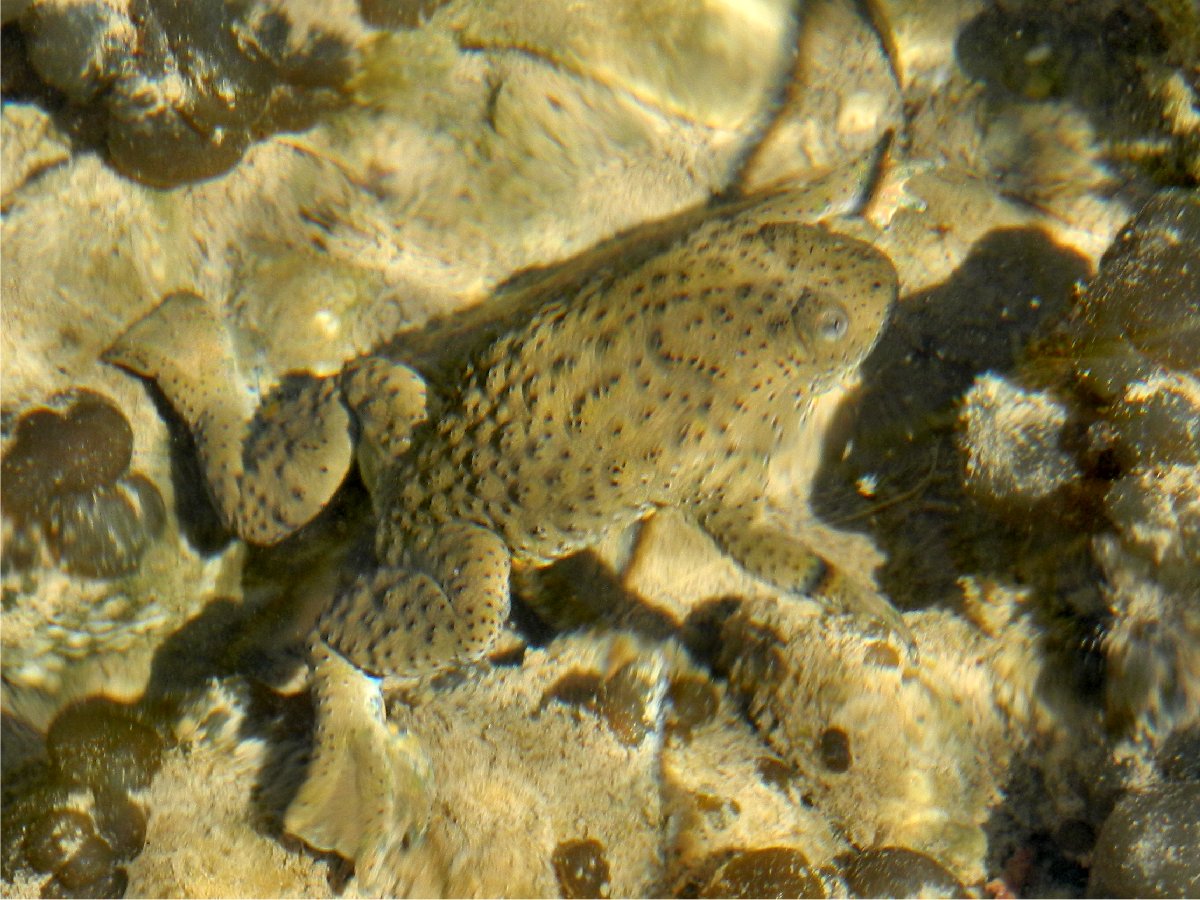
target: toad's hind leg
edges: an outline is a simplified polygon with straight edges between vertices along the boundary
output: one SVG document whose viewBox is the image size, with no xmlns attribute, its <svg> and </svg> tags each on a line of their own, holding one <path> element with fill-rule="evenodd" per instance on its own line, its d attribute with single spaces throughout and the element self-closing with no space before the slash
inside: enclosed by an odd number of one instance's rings
<svg viewBox="0 0 1200 900">
<path fill-rule="evenodd" d="M 334 494 L 348 471 L 353 449 L 350 417 L 335 381 L 303 375 L 287 377 L 257 408 L 238 368 L 230 334 L 212 307 L 193 292 L 176 292 L 131 327 L 104 355 L 105 360 L 155 381 L 170 404 L 183 419 L 194 438 L 210 494 L 225 527 L 254 544 L 275 544 L 314 518 Z"/>
<path fill-rule="evenodd" d="M 851 580 L 839 579 L 829 563 L 798 537 L 771 523 L 757 504 L 718 507 L 701 512 L 697 517 L 700 525 L 735 562 L 748 572 L 789 593 L 808 595 L 825 602 L 842 605 L 852 612 L 881 624 L 911 646 L 911 632 L 896 609 L 879 593 Z"/>
<path fill-rule="evenodd" d="M 494 644 L 509 610 L 510 555 L 500 536 L 485 528 L 470 523 L 449 523 L 439 526 L 436 537 L 400 555 L 396 566 L 382 566 L 372 579 L 361 579 L 354 588 L 338 597 L 318 625 L 320 637 L 357 667 L 378 674 L 418 675 L 482 656 Z"/>
<path fill-rule="evenodd" d="M 441 524 L 435 537 L 395 556 L 395 565 L 384 564 L 373 576 L 359 578 L 349 590 L 340 595 L 320 621 L 314 650 L 315 688 L 318 699 L 317 741 L 308 777 L 286 815 L 285 828 L 314 848 L 338 852 L 355 861 L 360 891 L 370 894 L 389 893 L 388 873 L 396 870 L 395 861 L 421 832 L 429 814 L 432 785 L 427 762 L 414 738 L 395 733 L 386 721 L 378 682 L 366 674 L 421 675 L 481 656 L 494 644 L 509 610 L 510 554 L 498 534 L 470 523 Z"/>
</svg>

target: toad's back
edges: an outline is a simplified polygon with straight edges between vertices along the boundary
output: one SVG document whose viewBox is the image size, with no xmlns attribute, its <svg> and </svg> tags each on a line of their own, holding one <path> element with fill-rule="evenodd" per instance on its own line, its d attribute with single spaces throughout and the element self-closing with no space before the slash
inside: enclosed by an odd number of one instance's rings
<svg viewBox="0 0 1200 900">
<path fill-rule="evenodd" d="M 389 477 L 391 496 L 379 542 L 385 553 L 452 519 L 465 520 L 499 532 L 516 559 L 543 563 L 596 542 L 610 527 L 628 524 L 657 507 L 752 503 L 762 494 L 769 457 L 785 437 L 804 427 L 813 398 L 854 372 L 882 327 L 896 288 L 895 273 L 887 259 L 865 244 L 812 227 L 736 216 L 709 222 L 633 268 L 605 267 L 545 304 L 471 356 L 437 418 L 417 435 L 414 450 L 395 462 Z"/>
</svg>

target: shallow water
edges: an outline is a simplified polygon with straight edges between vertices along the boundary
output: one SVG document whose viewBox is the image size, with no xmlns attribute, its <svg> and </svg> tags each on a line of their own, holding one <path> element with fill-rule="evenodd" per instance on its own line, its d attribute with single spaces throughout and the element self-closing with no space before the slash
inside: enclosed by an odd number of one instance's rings
<svg viewBox="0 0 1200 900">
<path fill-rule="evenodd" d="M 1189 2 L 774 1 L 755 4 L 382 2 L 49 0 L 3 6 L 3 402 L 3 880 L 11 896 L 468 894 L 593 896 L 1196 895 L 1200 688 L 1200 20 Z M 309 639 L 334 599 L 419 553 L 376 524 L 407 515 L 404 454 L 450 429 L 464 382 L 499 392 L 509 333 L 552 397 L 583 389 L 579 368 L 598 334 L 529 326 L 558 307 L 597 310 L 706 227 L 759 214 L 744 240 L 771 261 L 810 223 L 840 236 L 827 281 L 799 289 L 812 261 L 797 255 L 779 290 L 834 291 L 830 334 L 866 332 L 872 352 L 843 371 L 803 358 L 805 408 L 751 484 L 730 474 L 722 489 L 768 502 L 771 526 L 739 541 L 709 529 L 693 495 L 605 509 L 578 526 L 585 552 L 555 562 L 516 555 L 511 610 L 487 651 L 420 671 L 393 666 L 381 688 L 352 665 L 331 681 Z M 507 496 L 530 529 L 550 523 L 549 504 L 589 495 L 587 475 L 518 466 Z M 900 294 L 881 332 L 852 297 L 851 259 L 861 240 L 894 266 Z M 579 406 L 580 423 L 647 410 L 636 445 L 667 451 L 647 480 L 682 464 L 661 396 Z M 360 636 L 385 643 L 401 623 L 370 590 Z M 624 339 L 685 287 L 654 280 Z M 427 500 L 491 490 L 461 453 L 462 472 Z M 323 765 L 350 778 L 300 826 Z M 504 414 L 559 434 L 524 387 Z M 687 323 L 670 319 L 651 350 L 668 360 Z M 780 533 L 785 547 L 807 576 L 762 559 Z M 729 362 L 746 348 L 714 330 L 715 359 Z M 619 375 L 637 371 L 636 353 L 601 359 Z M 713 265 L 717 243 L 684 266 L 689 277 Z M 669 392 L 703 390 L 681 372 L 660 382 Z M 818 332 L 796 320 L 803 353 L 816 354 Z M 733 268 L 706 281 L 715 296 L 740 277 Z M 478 512 L 515 552 L 521 537 Z M 517 451 L 496 437 L 496 474 Z"/>
</svg>

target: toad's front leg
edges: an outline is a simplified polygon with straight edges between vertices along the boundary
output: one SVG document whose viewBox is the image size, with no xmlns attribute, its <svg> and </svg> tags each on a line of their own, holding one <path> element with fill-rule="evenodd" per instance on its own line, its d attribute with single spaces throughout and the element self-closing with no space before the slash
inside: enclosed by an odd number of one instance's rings
<svg viewBox="0 0 1200 900">
<path fill-rule="evenodd" d="M 340 595 L 319 623 L 313 654 L 317 713 L 317 738 L 307 779 L 286 814 L 285 828 L 317 849 L 335 851 L 355 861 L 361 890 L 387 893 L 394 859 L 422 832 L 428 820 L 433 785 L 429 765 L 414 736 L 397 734 L 386 720 L 377 675 L 420 676 L 482 656 L 493 646 L 509 611 L 510 552 L 497 534 L 477 525 L 455 521 L 441 526 L 430 539 L 414 538 L 395 566 L 384 566 Z"/>
<path fill-rule="evenodd" d="M 834 579 L 830 564 L 800 538 L 771 521 L 764 501 L 705 507 L 695 513 L 700 525 L 733 560 L 749 573 L 788 593 L 810 596 L 828 603 L 844 606 L 848 611 L 879 623 L 911 646 L 911 633 L 898 612 L 884 596 L 852 580 Z M 830 592 L 829 585 L 835 580 L 838 587 Z"/>
<path fill-rule="evenodd" d="M 211 497 L 225 527 L 254 544 L 274 544 L 313 520 L 337 490 L 351 464 L 353 449 L 351 418 L 335 380 L 297 373 L 283 380 L 257 404 L 238 362 L 231 333 L 215 307 L 193 292 L 181 291 L 167 296 L 154 310 L 133 325 L 103 356 L 106 361 L 156 382 L 163 395 L 187 425 L 195 442 Z"/>
</svg>

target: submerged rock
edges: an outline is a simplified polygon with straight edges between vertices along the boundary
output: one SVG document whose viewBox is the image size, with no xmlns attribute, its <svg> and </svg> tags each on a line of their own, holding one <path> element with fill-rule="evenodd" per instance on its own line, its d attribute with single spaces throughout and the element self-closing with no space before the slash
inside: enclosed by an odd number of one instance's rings
<svg viewBox="0 0 1200 900">
<path fill-rule="evenodd" d="M 1088 891 L 1089 897 L 1145 897 L 1156 898 L 1193 897 L 1200 893 L 1200 859 L 1195 851 L 1200 845 L 1200 783 L 1176 783 L 1129 794 L 1121 799 L 1101 829 L 1094 852 Z"/>
<path fill-rule="evenodd" d="M 861 897 L 923 898 L 936 897 L 964 897 L 968 896 L 962 883 L 935 860 L 925 854 L 902 847 L 876 847 L 856 854 L 846 862 L 844 874 L 854 896 Z"/>
<path fill-rule="evenodd" d="M 1120 471 L 1105 497 L 1105 507 L 1116 532 L 1097 536 L 1094 550 L 1108 581 L 1107 594 L 1113 618 L 1105 643 L 1108 658 L 1107 705 L 1111 725 L 1121 731 L 1164 739 L 1173 729 L 1195 723 L 1200 717 L 1200 611 L 1194 599 L 1200 595 L 1200 378 L 1200 200 L 1194 193 L 1166 192 L 1155 198 L 1131 221 L 1104 258 L 1100 273 L 1085 293 L 1068 327 L 1075 339 L 1075 368 L 1081 387 L 1100 397 L 1100 417 L 1092 430 L 1093 440 L 1110 451 Z"/>
<path fill-rule="evenodd" d="M 983 877 L 987 841 L 983 828 L 1023 741 L 1009 728 L 1010 718 L 1029 701 L 1019 698 L 1024 672 L 1007 684 L 1003 646 L 951 616 L 931 612 L 905 617 L 918 649 L 915 653 L 896 636 L 863 632 L 845 618 L 813 619 L 787 604 L 749 604 L 725 625 L 725 651 L 732 687 L 746 699 L 750 716 L 773 749 L 807 778 L 813 803 L 838 823 L 856 846 L 883 844 L 911 848 L 939 859 L 961 882 L 974 883 Z"/>
<path fill-rule="evenodd" d="M 1026 503 L 1045 497 L 1080 475 L 1076 463 L 1061 447 L 1062 432 L 1068 418 L 1065 406 L 1048 392 L 1026 391 L 995 375 L 989 374 L 978 378 L 964 398 L 964 432 L 961 441 L 966 454 L 966 479 L 968 487 L 985 497 L 1003 502 L 1013 499 Z"/>
<path fill-rule="evenodd" d="M 251 143 L 277 130 L 291 130 L 311 124 L 320 112 L 340 102 L 339 94 L 352 71 L 355 35 L 328 31 L 330 18 L 297 23 L 291 17 L 301 4 L 266 2 L 237 5 L 218 0 L 178 3 L 171 0 L 93 0 L 86 2 L 43 1 L 32 4 L 21 19 L 29 60 L 40 76 L 75 105 L 93 104 L 103 118 L 99 125 L 110 161 L 121 172 L 145 184 L 164 188 L 213 177 L 235 166 Z"/>
<path fill-rule="evenodd" d="M 1200 201 L 1193 193 L 1166 191 L 1155 197 L 1127 224 L 1103 258 L 1100 269 L 1056 332 L 1034 345 L 1023 376 L 1050 386 L 1036 391 L 1019 385 L 1019 378 L 982 375 L 964 398 L 962 445 L 966 455 L 966 484 L 977 494 L 1019 517 L 1050 513 L 1091 542 L 1093 562 L 1104 575 L 1103 600 L 1109 611 L 1103 639 L 1108 724 L 1116 733 L 1159 740 L 1200 718 L 1200 611 L 1193 602 L 1200 589 L 1200 312 Z M 1035 505 L 1057 491 L 1059 506 Z"/>
<path fill-rule="evenodd" d="M 137 857 L 145 845 L 148 813 L 140 797 L 159 767 L 163 741 L 141 713 L 123 705 L 97 698 L 67 708 L 51 724 L 46 739 L 46 758 L 28 762 L 22 767 L 5 769 L 3 859 L 5 879 L 32 875 L 41 880 L 40 896 L 124 897 L 128 876 L 123 864 Z"/>
<path fill-rule="evenodd" d="M 31 410 L 18 419 L 13 440 L 0 465 L 0 481 L 4 513 L 12 521 L 14 543 L 22 552 L 5 552 L 5 563 L 24 568 L 37 562 L 33 544 L 43 537 L 57 563 L 73 574 L 98 578 L 112 578 L 134 572 L 149 544 L 160 536 L 166 524 L 166 511 L 159 489 L 141 473 L 129 473 L 134 434 L 125 416 L 107 397 L 91 391 L 79 391 L 57 399 L 64 412 L 49 407 Z"/>
</svg>

